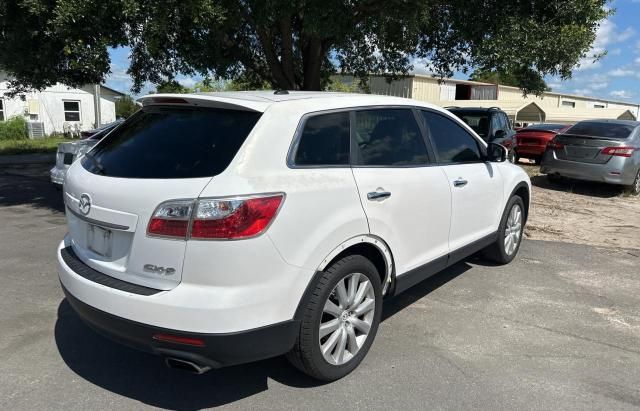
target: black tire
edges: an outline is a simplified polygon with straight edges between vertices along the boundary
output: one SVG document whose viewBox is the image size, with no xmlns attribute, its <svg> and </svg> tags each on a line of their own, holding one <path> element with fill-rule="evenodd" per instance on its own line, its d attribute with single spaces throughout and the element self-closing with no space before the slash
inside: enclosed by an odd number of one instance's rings
<svg viewBox="0 0 640 411">
<path fill-rule="evenodd" d="M 640 195 L 640 168 L 637 173 L 633 183 L 630 185 L 626 187 L 626 191 L 631 195 Z"/>
<path fill-rule="evenodd" d="M 536 165 L 540 165 L 542 161 L 542 158 L 540 157 L 535 157 L 534 160 L 534 164 Z"/>
<path fill-rule="evenodd" d="M 524 230 L 525 218 L 526 213 L 524 203 L 520 196 L 514 195 L 508 202 L 503 213 L 498 230 L 498 235 L 496 241 L 482 251 L 483 257 L 488 260 L 502 265 L 510 263 L 514 259 L 518 252 L 521 244 Z M 505 249 L 505 233 L 510 212 L 515 205 L 519 205 L 522 215 L 520 234 L 515 249 L 511 254 L 508 254 Z"/>
<path fill-rule="evenodd" d="M 324 381 L 334 381 L 347 375 L 359 365 L 369 350 L 375 337 L 380 322 L 382 311 L 382 290 L 380 277 L 373 263 L 368 259 L 360 255 L 351 255 L 343 258 L 329 266 L 316 282 L 314 289 L 302 303 L 303 310 L 300 331 L 293 348 L 285 357 L 297 368 L 311 377 Z M 360 273 L 367 277 L 374 290 L 375 302 L 374 314 L 371 326 L 364 343 L 353 357 L 345 363 L 341 365 L 330 364 L 323 356 L 320 347 L 319 329 L 325 303 L 336 285 L 351 273 Z"/>
<path fill-rule="evenodd" d="M 517 155 L 515 151 L 516 150 L 510 150 L 507 154 L 507 160 L 512 163 L 515 164 L 517 163 Z"/>
<path fill-rule="evenodd" d="M 514 160 L 514 164 L 518 164 L 520 161 L 521 158 L 516 152 Z"/>
</svg>

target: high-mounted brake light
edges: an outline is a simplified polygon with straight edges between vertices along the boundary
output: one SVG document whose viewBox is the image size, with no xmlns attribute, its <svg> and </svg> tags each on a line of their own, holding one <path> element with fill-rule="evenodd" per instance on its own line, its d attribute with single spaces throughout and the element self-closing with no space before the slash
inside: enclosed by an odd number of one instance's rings
<svg viewBox="0 0 640 411">
<path fill-rule="evenodd" d="M 633 147 L 607 147 L 602 150 L 602 154 L 616 156 L 627 157 L 631 157 L 637 148 Z"/>
<path fill-rule="evenodd" d="M 152 99 L 153 103 L 158 104 L 188 104 L 190 103 L 186 100 L 182 98 L 176 97 L 153 97 Z"/>
<path fill-rule="evenodd" d="M 265 231 L 274 219 L 284 199 L 284 193 L 250 196 L 242 196 L 231 198 L 188 200 L 173 200 L 162 203 L 156 209 L 149 222 L 147 232 L 149 236 L 171 238 L 186 240 L 190 238 L 197 239 L 213 239 L 217 240 L 250 238 L 259 235 Z"/>
</svg>

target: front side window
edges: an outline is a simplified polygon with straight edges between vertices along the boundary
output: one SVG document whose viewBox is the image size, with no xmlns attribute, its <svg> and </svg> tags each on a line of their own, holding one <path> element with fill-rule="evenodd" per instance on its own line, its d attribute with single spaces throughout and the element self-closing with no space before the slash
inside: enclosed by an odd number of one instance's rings
<svg viewBox="0 0 640 411">
<path fill-rule="evenodd" d="M 64 118 L 66 122 L 77 122 L 81 120 L 80 113 L 80 105 L 79 101 L 63 101 L 64 113 Z"/>
<path fill-rule="evenodd" d="M 317 115 L 308 118 L 305 123 L 301 134 L 299 140 L 294 160 L 296 166 L 349 166 L 350 132 L 349 112 L 340 112 Z"/>
<path fill-rule="evenodd" d="M 261 113 L 236 110 L 189 107 L 152 106 L 144 107 L 126 121 L 105 136 L 82 160 L 83 167 L 92 173 L 114 177 L 133 178 L 161 178 L 165 179 L 180 178 L 212 177 L 224 171 L 233 159 L 260 117 Z"/>
<path fill-rule="evenodd" d="M 379 110 L 371 110 L 359 111 L 355 113 L 355 136 L 357 148 L 357 164 L 369 166 L 412 166 L 429 164 L 426 145 L 412 111 L 407 109 L 381 109 Z"/>
<path fill-rule="evenodd" d="M 428 111 L 420 111 L 423 117 L 439 158 L 440 164 L 452 164 L 482 162 L 482 156 L 476 139 L 465 130 L 458 124 L 442 115 Z"/>
</svg>

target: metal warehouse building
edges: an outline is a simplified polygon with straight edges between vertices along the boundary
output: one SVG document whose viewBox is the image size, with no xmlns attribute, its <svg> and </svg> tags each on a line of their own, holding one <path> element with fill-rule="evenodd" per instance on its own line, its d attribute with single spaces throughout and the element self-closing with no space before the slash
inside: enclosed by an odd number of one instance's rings
<svg viewBox="0 0 640 411">
<path fill-rule="evenodd" d="M 608 100 L 554 92 L 546 92 L 540 96 L 530 95 L 524 97 L 521 90 L 515 87 L 462 80 L 448 79 L 440 83 L 437 78 L 417 74 L 404 77 L 389 83 L 383 76 L 372 76 L 369 83 L 370 93 L 411 98 L 432 103 L 444 107 L 454 106 L 461 107 L 498 107 L 505 111 L 513 122 L 525 124 L 542 122 L 570 124 L 583 120 L 599 118 L 636 120 L 639 116 L 640 104 Z M 341 82 L 348 84 L 353 83 L 353 76 L 335 76 Z"/>
</svg>

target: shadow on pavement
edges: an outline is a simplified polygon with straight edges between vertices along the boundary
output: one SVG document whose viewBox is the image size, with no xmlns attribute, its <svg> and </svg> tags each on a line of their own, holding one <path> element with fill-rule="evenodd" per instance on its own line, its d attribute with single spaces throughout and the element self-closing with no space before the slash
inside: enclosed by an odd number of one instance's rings
<svg viewBox="0 0 640 411">
<path fill-rule="evenodd" d="M 4 206 L 27 205 L 37 208 L 42 208 L 60 212 L 64 212 L 64 207 L 61 192 L 56 189 L 49 179 L 49 171 L 52 165 L 44 164 L 25 165 L 4 165 L 0 166 L 0 207 Z"/>
<path fill-rule="evenodd" d="M 154 406 L 163 408 L 193 410 L 224 405 L 268 390 L 268 378 L 291 387 L 304 388 L 320 386 L 324 384 L 303 374 L 290 365 L 284 357 L 210 371 L 202 375 L 194 375 L 179 371 L 168 369 L 160 357 L 137 351 L 113 342 L 97 334 L 83 323 L 67 302 L 63 299 L 58 309 L 58 317 L 55 327 L 55 339 L 60 355 L 71 370 L 88 381 L 114 393 Z M 391 317 L 401 310 L 472 268 L 469 264 L 462 262 L 455 265 L 406 291 L 402 294 L 386 301 L 383 310 L 383 321 Z"/>
<path fill-rule="evenodd" d="M 565 192 L 581 195 L 604 198 L 608 198 L 620 196 L 624 191 L 624 187 L 616 185 L 594 182 L 583 181 L 564 178 L 557 182 L 550 182 L 546 176 L 547 175 L 539 175 L 531 177 L 531 183 L 535 186 L 542 188 L 556 191 Z"/>
</svg>

